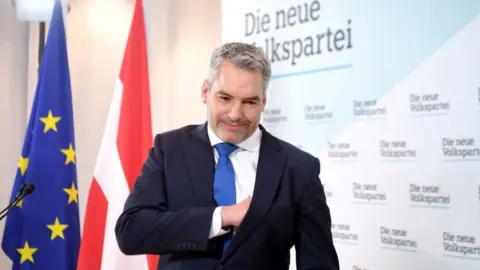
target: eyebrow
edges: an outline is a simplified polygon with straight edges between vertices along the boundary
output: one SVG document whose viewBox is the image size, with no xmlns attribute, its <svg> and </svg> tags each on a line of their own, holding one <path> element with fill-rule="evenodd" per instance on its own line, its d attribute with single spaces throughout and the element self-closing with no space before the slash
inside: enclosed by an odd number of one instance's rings
<svg viewBox="0 0 480 270">
<path fill-rule="evenodd" d="M 231 95 L 227 93 L 223 90 L 219 90 L 217 93 L 217 95 L 222 95 L 231 97 Z"/>
<path fill-rule="evenodd" d="M 243 100 L 256 101 L 260 101 L 260 97 L 258 96 L 251 96 L 253 97 L 248 97 Z M 223 90 L 219 90 L 217 93 L 217 95 L 221 95 L 225 96 L 232 97 L 231 95 L 227 93 Z"/>
</svg>

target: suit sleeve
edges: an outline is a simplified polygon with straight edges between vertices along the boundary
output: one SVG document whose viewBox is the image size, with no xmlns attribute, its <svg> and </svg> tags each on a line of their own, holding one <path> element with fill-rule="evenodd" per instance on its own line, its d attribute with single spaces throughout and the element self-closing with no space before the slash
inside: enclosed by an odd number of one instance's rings
<svg viewBox="0 0 480 270">
<path fill-rule="evenodd" d="M 154 147 L 150 149 L 148 156 L 130 194 L 125 203 L 123 211 L 117 221 L 115 229 L 117 242 L 121 251 L 126 255 L 149 254 L 164 254 L 179 251 L 204 251 L 210 248 L 211 241 L 209 237 L 213 213 L 216 207 L 192 207 L 173 212 L 168 210 L 164 169 L 164 158 L 159 134 L 155 139 Z"/>
<path fill-rule="evenodd" d="M 329 208 L 326 202 L 326 198 L 323 187 L 319 178 L 320 168 L 320 161 L 315 157 L 311 178 L 308 185 L 304 190 L 301 202 L 299 215 L 297 221 L 296 241 L 295 242 L 297 270 L 339 270 L 339 265 L 338 256 L 334 247 L 331 229 L 331 217 Z"/>
</svg>

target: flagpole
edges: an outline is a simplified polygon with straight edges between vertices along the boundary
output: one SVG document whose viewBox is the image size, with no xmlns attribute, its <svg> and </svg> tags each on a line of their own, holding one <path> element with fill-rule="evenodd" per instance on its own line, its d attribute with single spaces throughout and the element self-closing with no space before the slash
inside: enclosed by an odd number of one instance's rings
<svg viewBox="0 0 480 270">
<path fill-rule="evenodd" d="M 44 22 L 40 22 L 39 25 L 39 39 L 38 58 L 38 67 L 37 72 L 39 72 L 43 54 L 45 46 L 46 23 Z"/>
</svg>

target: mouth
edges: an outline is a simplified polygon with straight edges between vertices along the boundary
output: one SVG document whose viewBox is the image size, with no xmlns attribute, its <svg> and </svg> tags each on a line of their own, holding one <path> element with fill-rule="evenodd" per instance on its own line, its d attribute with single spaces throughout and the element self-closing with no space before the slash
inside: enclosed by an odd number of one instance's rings
<svg viewBox="0 0 480 270">
<path fill-rule="evenodd" d="M 244 129 L 246 125 L 242 124 L 236 124 L 222 123 L 228 128 L 226 129 L 238 131 L 239 130 Z"/>
</svg>

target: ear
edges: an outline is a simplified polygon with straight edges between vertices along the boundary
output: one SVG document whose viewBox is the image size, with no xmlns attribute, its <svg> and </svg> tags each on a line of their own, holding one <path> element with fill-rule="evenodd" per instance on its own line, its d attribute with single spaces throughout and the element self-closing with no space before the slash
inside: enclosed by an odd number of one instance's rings
<svg viewBox="0 0 480 270">
<path fill-rule="evenodd" d="M 204 80 L 201 88 L 201 95 L 202 101 L 205 105 L 207 102 L 207 95 L 209 90 L 208 83 L 206 80 Z"/>
</svg>

